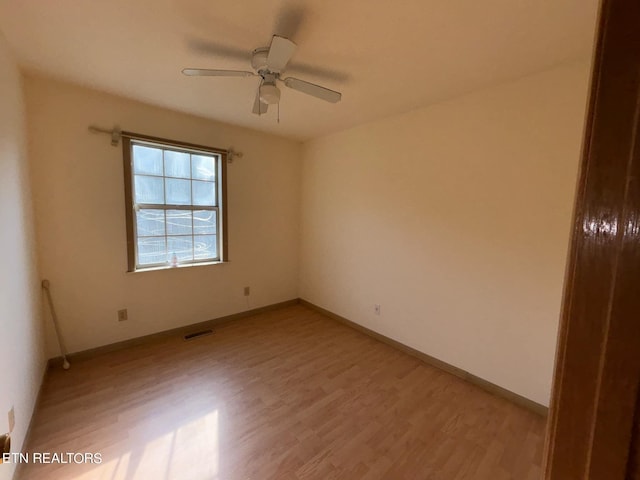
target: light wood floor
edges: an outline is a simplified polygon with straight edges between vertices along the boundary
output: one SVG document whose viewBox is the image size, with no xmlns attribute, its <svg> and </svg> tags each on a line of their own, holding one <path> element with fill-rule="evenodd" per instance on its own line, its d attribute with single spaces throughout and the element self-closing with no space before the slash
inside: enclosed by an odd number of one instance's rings
<svg viewBox="0 0 640 480">
<path fill-rule="evenodd" d="M 75 362 L 68 372 L 55 369 L 47 377 L 27 448 L 28 452 L 102 452 L 103 462 L 99 465 L 28 465 L 19 470 L 19 479 L 111 480 L 122 479 L 301 480 L 448 479 L 539 480 L 544 419 L 304 307 L 295 306 L 219 326 L 214 335 L 187 342 L 179 337 Z"/>
</svg>

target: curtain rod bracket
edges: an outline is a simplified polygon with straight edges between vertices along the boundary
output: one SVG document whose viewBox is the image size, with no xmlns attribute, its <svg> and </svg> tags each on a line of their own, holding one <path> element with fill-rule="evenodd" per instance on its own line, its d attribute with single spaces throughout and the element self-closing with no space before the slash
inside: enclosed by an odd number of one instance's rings
<svg viewBox="0 0 640 480">
<path fill-rule="evenodd" d="M 233 148 L 234 147 L 229 147 L 227 151 L 227 162 L 229 163 L 233 163 L 235 157 L 236 158 L 242 158 L 243 156 L 244 155 L 240 152 L 236 152 Z"/>
<path fill-rule="evenodd" d="M 117 147 L 118 146 L 122 136 L 121 131 L 118 127 L 114 127 L 114 128 L 111 133 L 111 145 L 115 147 Z"/>
<path fill-rule="evenodd" d="M 115 125 L 113 129 L 106 129 L 98 127 L 92 125 L 87 128 L 91 133 L 100 134 L 100 133 L 107 134 L 111 135 L 111 146 L 117 147 L 122 137 L 121 129 Z"/>
</svg>

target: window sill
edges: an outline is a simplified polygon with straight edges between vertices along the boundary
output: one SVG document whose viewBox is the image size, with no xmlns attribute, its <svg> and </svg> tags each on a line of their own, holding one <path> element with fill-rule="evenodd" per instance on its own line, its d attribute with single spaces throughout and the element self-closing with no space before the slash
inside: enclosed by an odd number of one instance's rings
<svg viewBox="0 0 640 480">
<path fill-rule="evenodd" d="M 125 272 L 128 274 L 138 274 L 142 273 L 159 271 L 174 270 L 178 270 L 195 267 L 200 267 L 216 265 L 220 265 L 225 264 L 230 262 L 228 261 L 214 261 L 212 262 L 202 262 L 198 263 L 186 264 L 174 266 L 157 266 L 146 268 L 141 268 L 131 271 Z"/>
</svg>

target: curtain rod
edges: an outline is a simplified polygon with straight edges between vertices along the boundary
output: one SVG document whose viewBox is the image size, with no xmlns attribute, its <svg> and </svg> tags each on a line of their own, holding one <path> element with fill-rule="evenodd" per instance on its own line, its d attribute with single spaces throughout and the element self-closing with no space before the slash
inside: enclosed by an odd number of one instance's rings
<svg viewBox="0 0 640 480">
<path fill-rule="evenodd" d="M 120 130 L 117 126 L 112 129 L 103 128 L 91 125 L 87 128 L 91 133 L 98 134 L 106 134 L 111 136 L 111 145 L 117 147 L 120 141 L 123 137 L 127 138 L 145 140 L 156 140 L 162 142 L 170 143 L 172 142 L 140 134 L 137 134 Z M 211 150 L 226 154 L 228 163 L 232 163 L 235 158 L 242 158 L 244 153 L 235 151 L 232 146 L 227 149 L 213 149 L 209 147 L 201 147 Z M 189 144 L 181 144 L 176 141 L 175 146 L 189 147 Z M 192 145 L 194 147 L 198 146 Z"/>
</svg>

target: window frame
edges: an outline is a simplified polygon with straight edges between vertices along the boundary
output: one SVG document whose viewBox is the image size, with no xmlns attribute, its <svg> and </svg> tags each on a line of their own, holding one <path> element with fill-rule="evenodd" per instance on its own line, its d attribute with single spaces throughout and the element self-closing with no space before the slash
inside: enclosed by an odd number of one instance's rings
<svg viewBox="0 0 640 480">
<path fill-rule="evenodd" d="M 219 254 L 217 259 L 210 259 L 194 260 L 179 264 L 178 268 L 183 267 L 200 266 L 228 262 L 227 193 L 227 151 L 222 149 L 129 132 L 122 132 L 122 137 L 125 195 L 125 210 L 127 246 L 127 272 L 140 272 L 176 268 L 164 263 L 141 266 L 137 264 L 137 239 L 135 213 L 135 205 L 133 197 L 134 182 L 132 149 L 135 144 L 145 144 L 163 149 L 197 154 L 214 155 L 219 157 L 217 168 L 216 188 L 218 206 L 208 207 L 194 205 L 164 205 L 157 210 L 212 210 L 217 211 L 218 221 L 217 219 L 218 229 L 216 233 Z M 162 178 L 167 178 L 163 174 Z"/>
</svg>

